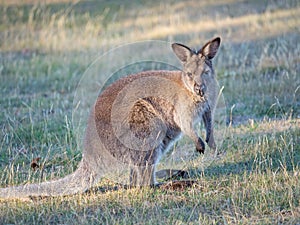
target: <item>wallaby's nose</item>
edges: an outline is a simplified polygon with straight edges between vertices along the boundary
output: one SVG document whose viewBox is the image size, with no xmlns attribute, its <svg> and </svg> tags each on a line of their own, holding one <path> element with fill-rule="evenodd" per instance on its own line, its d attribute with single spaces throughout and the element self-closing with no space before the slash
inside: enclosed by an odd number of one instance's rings
<svg viewBox="0 0 300 225">
<path fill-rule="evenodd" d="M 202 95 L 203 97 L 206 90 L 206 86 L 203 84 L 200 85 L 196 84 L 194 86 L 194 92 L 198 95 L 202 97 Z"/>
</svg>

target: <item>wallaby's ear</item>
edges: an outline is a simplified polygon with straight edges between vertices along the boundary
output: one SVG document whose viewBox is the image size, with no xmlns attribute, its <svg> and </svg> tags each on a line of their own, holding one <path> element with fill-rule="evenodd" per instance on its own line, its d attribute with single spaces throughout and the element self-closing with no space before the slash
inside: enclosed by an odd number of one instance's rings
<svg viewBox="0 0 300 225">
<path fill-rule="evenodd" d="M 218 37 L 214 39 L 205 44 L 199 52 L 200 53 L 205 56 L 209 59 L 210 59 L 214 58 L 219 48 L 221 42 L 221 38 L 219 37 Z"/>
<path fill-rule="evenodd" d="M 172 48 L 177 57 L 181 60 L 180 61 L 184 63 L 187 62 L 188 58 L 191 57 L 192 53 L 191 49 L 188 47 L 184 45 L 177 43 L 173 43 L 172 46 Z"/>
</svg>

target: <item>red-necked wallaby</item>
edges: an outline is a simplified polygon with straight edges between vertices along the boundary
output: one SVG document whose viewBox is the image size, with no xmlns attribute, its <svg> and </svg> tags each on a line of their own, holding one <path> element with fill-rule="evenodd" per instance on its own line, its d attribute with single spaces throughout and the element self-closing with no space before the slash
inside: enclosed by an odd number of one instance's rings
<svg viewBox="0 0 300 225">
<path fill-rule="evenodd" d="M 32 196 L 55 196 L 81 193 L 92 187 L 107 171 L 111 172 L 115 168 L 119 168 L 119 164 L 130 168 L 130 185 L 135 186 L 146 186 L 155 184 L 155 167 L 161 157 L 182 134 L 186 135 L 192 139 L 198 152 L 204 153 L 206 143 L 197 135 L 194 125 L 202 120 L 206 129 L 206 141 L 209 147 L 215 149 L 216 147 L 213 134 L 213 117 L 218 94 L 218 87 L 212 63 L 222 40 L 218 37 L 206 43 L 198 52 L 186 46 L 176 43 L 172 44 L 172 49 L 183 65 L 182 71 L 147 71 L 121 78 L 106 88 L 99 96 L 90 114 L 85 136 L 83 156 L 78 168 L 75 172 L 61 179 L 34 184 L 0 188 L 0 198 L 24 198 Z"/>
</svg>

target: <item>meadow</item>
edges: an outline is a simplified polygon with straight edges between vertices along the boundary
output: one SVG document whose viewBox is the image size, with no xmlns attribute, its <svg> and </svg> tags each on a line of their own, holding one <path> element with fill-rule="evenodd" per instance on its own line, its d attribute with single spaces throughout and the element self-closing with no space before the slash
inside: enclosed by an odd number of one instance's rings
<svg viewBox="0 0 300 225">
<path fill-rule="evenodd" d="M 118 186 L 107 178 L 102 180 L 96 188 L 86 193 L 72 196 L 34 199 L 30 201 L 10 200 L 0 200 L 0 224 L 300 224 L 300 2 L 295 0 L 273 1 L 237 1 L 231 0 L 199 1 L 195 0 L 179 1 L 171 0 L 163 1 L 124 1 L 26 0 L 1 1 L 0 6 L 0 187 L 37 182 L 61 177 L 75 170 L 81 158 L 82 150 L 76 139 L 76 134 L 72 118 L 74 96 L 84 73 L 95 60 L 112 49 L 130 43 L 137 43 L 141 46 L 145 40 L 155 40 L 167 42 L 180 42 L 198 49 L 208 40 L 219 35 L 222 39 L 222 46 L 213 62 L 226 104 L 226 131 L 223 135 L 218 155 L 204 165 L 193 164 L 187 168 L 190 179 L 197 181 L 191 187 L 175 188 L 167 185 L 161 188 L 126 189 Z M 112 64 L 142 54 L 148 54 L 152 48 L 145 47 L 136 52 L 122 52 L 111 60 Z M 176 151 L 195 148 L 184 138 L 173 147 Z M 160 49 L 155 49 L 154 55 L 165 55 Z"/>
</svg>

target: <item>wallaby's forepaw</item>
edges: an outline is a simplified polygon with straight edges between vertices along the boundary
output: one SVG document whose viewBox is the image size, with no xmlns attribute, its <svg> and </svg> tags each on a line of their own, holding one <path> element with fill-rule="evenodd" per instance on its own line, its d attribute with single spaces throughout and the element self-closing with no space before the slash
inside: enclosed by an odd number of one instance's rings
<svg viewBox="0 0 300 225">
<path fill-rule="evenodd" d="M 205 150 L 205 145 L 201 138 L 199 138 L 197 143 L 196 146 L 196 152 L 197 150 L 200 154 L 204 154 Z"/>
</svg>

